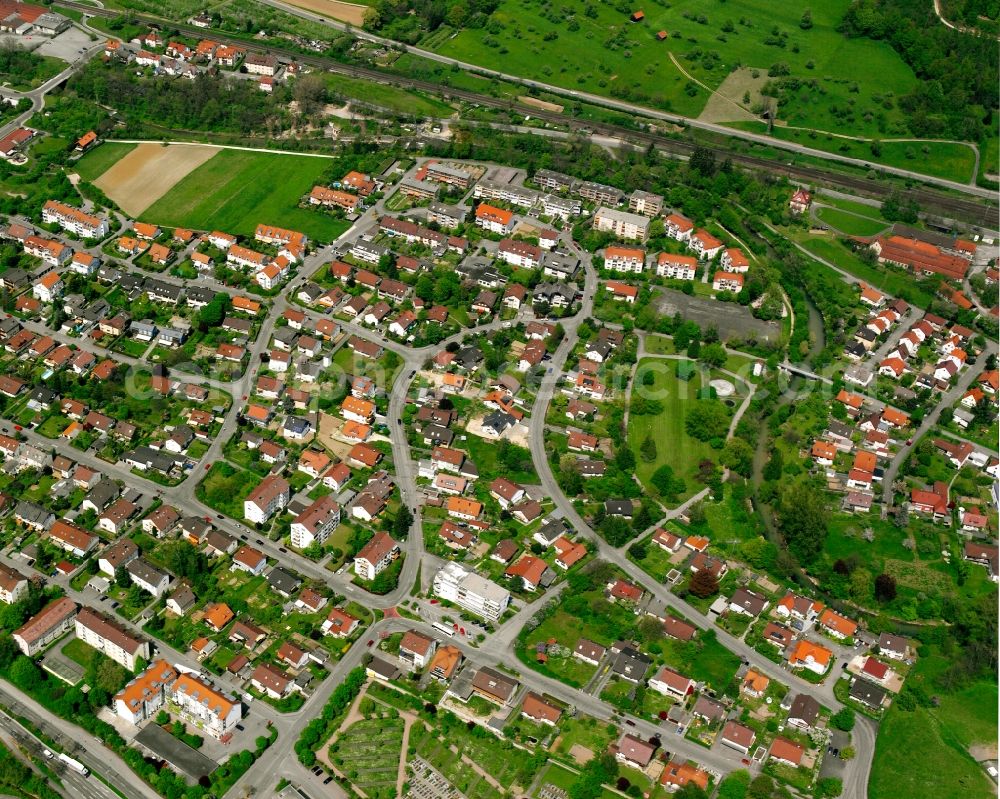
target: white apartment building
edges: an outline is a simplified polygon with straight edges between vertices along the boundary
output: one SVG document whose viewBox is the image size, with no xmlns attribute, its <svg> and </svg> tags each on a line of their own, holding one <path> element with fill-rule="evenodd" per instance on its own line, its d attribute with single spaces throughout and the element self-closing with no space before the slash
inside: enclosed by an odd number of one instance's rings
<svg viewBox="0 0 1000 799">
<path fill-rule="evenodd" d="M 355 558 L 354 565 L 356 574 L 363 579 L 372 580 L 395 560 L 399 554 L 399 546 L 397 542 L 384 532 L 378 532 L 359 552 Z"/>
<path fill-rule="evenodd" d="M 647 236 L 650 219 L 644 216 L 605 207 L 600 207 L 594 215 L 594 228 L 601 232 L 611 232 L 620 239 L 644 241 Z"/>
<path fill-rule="evenodd" d="M 696 277 L 697 259 L 692 256 L 677 255 L 669 253 L 661 253 L 657 258 L 656 275 L 673 279 L 692 280 Z"/>
<path fill-rule="evenodd" d="M 287 481 L 277 475 L 268 475 L 244 501 L 244 518 L 257 525 L 266 521 L 277 512 L 287 506 L 290 496 L 290 487 Z"/>
<path fill-rule="evenodd" d="M 314 543 L 321 545 L 326 541 L 332 531 L 339 525 L 341 517 L 341 510 L 339 505 L 330 494 L 317 500 L 309 507 L 296 517 L 291 526 L 290 532 L 292 546 L 303 549 Z"/>
<path fill-rule="evenodd" d="M 134 725 L 138 725 L 151 718 L 165 707 L 183 718 L 196 724 L 202 730 L 224 743 L 230 739 L 242 717 L 242 706 L 217 690 L 211 685 L 193 674 L 180 674 L 166 661 L 161 659 L 156 661 L 114 697 L 113 705 L 117 716 Z"/>
<path fill-rule="evenodd" d="M 76 617 L 75 630 L 77 638 L 131 671 L 135 670 L 137 659 L 141 657 L 147 661 L 151 655 L 148 641 L 140 641 L 114 622 L 89 608 L 84 607 Z"/>
<path fill-rule="evenodd" d="M 510 603 L 510 592 L 500 586 L 476 574 L 465 569 L 457 563 L 447 563 L 435 576 L 433 582 L 434 594 L 492 622 L 498 620 Z"/>
<path fill-rule="evenodd" d="M 42 221 L 48 224 L 57 224 L 62 228 L 82 238 L 91 239 L 103 238 L 108 233 L 109 227 L 106 219 L 85 213 L 79 209 L 51 199 L 44 204 L 42 211 Z"/>
</svg>

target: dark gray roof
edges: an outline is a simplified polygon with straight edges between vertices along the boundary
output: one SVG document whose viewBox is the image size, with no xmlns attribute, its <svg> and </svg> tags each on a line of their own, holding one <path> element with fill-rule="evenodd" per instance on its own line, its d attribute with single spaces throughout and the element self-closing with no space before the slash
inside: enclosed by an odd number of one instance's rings
<svg viewBox="0 0 1000 799">
<path fill-rule="evenodd" d="M 612 670 L 616 675 L 633 682 L 642 682 L 648 669 L 652 662 L 650 658 L 630 647 L 625 646 L 616 654 L 612 663 Z"/>
<path fill-rule="evenodd" d="M 812 697 L 806 694 L 798 694 L 792 702 L 789 713 L 789 720 L 799 720 L 809 726 L 813 726 L 820 713 L 820 705 L 818 701 Z"/>
<path fill-rule="evenodd" d="M 849 693 L 849 697 L 873 708 L 880 708 L 886 696 L 886 690 L 866 680 L 856 678 L 850 688 Z"/>
<path fill-rule="evenodd" d="M 276 567 L 267 574 L 266 578 L 270 586 L 277 592 L 282 594 L 286 597 L 297 591 L 301 584 L 301 580 L 279 567 Z"/>
</svg>

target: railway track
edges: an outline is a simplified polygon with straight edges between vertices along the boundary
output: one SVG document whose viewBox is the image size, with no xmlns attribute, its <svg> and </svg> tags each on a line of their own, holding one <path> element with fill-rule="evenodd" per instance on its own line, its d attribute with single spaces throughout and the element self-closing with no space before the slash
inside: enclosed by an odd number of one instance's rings
<svg viewBox="0 0 1000 799">
<path fill-rule="evenodd" d="M 786 177 L 790 180 L 807 184 L 820 184 L 880 199 L 886 198 L 897 186 L 869 179 L 778 159 L 770 159 L 723 147 L 708 145 L 602 122 L 577 118 L 512 101 L 428 81 L 341 62 L 324 56 L 309 54 L 269 44 L 265 48 L 242 39 L 149 15 L 133 14 L 135 19 L 145 24 L 170 27 L 185 35 L 202 38 L 209 34 L 214 41 L 285 57 L 323 70 L 407 89 L 422 91 L 483 106 L 522 113 L 534 118 L 579 131 L 588 131 L 639 144 L 653 146 L 672 155 L 688 157 L 699 147 L 711 150 L 719 161 L 727 159 L 745 168 Z M 997 228 L 998 210 L 996 203 L 959 197 L 922 186 L 915 186 L 903 190 L 904 195 L 916 201 L 923 210 L 991 230 Z M 64 0 L 58 4 L 88 15 L 109 18 L 119 17 L 121 12 Z"/>
</svg>

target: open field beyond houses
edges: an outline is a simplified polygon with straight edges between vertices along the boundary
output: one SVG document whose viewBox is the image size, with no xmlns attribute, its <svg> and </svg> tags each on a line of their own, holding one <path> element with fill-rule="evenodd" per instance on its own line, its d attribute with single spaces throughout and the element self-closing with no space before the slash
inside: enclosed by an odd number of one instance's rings
<svg viewBox="0 0 1000 799">
<path fill-rule="evenodd" d="M 136 216 L 169 191 L 188 174 L 210 159 L 218 152 L 217 148 L 209 146 L 166 145 L 150 143 L 139 145 L 127 153 L 96 179 L 95 184 L 120 206 L 128 215 Z"/>
<path fill-rule="evenodd" d="M 165 226 L 181 226 L 201 230 L 219 229 L 237 235 L 252 235 L 258 223 L 265 223 L 300 230 L 314 239 L 327 241 L 335 238 L 346 229 L 347 223 L 318 211 L 298 207 L 299 201 L 314 185 L 323 182 L 323 173 L 331 165 L 327 159 L 283 154 L 233 150 L 221 150 L 179 181 L 170 192 L 148 203 L 139 215 L 144 220 Z"/>
<path fill-rule="evenodd" d="M 364 16 L 368 6 L 354 3 L 343 2 L 339 0 L 288 0 L 289 4 L 299 8 L 321 14 L 340 21 L 359 26 L 364 22 Z"/>
</svg>

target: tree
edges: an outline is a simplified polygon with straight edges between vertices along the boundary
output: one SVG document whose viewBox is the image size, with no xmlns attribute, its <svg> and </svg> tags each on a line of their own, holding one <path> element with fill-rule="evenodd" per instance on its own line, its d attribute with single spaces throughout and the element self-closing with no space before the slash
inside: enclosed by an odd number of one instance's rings
<svg viewBox="0 0 1000 799">
<path fill-rule="evenodd" d="M 644 615 L 637 625 L 637 629 L 642 639 L 648 643 L 661 639 L 664 634 L 663 624 L 656 616 Z"/>
<path fill-rule="evenodd" d="M 695 573 L 691 579 L 689 587 L 690 592 L 696 596 L 703 599 L 712 596 L 718 592 L 719 588 L 718 579 L 707 569 L 701 569 Z"/>
<path fill-rule="evenodd" d="M 807 483 L 798 483 L 783 494 L 779 522 L 782 534 L 789 549 L 803 564 L 812 564 L 822 551 L 826 539 L 828 516 L 825 497 L 814 485 Z"/>
<path fill-rule="evenodd" d="M 870 600 L 873 590 L 871 573 L 864 569 L 855 569 L 850 576 L 850 582 L 849 593 L 852 599 L 859 603 L 864 603 Z"/>
<path fill-rule="evenodd" d="M 761 536 L 742 542 L 739 548 L 740 556 L 755 569 L 772 570 L 777 560 L 778 551 L 774 544 Z"/>
<path fill-rule="evenodd" d="M 393 531 L 397 539 L 405 539 L 409 532 L 413 522 L 413 516 L 406 504 L 401 506 L 395 517 L 393 524 Z"/>
<path fill-rule="evenodd" d="M 228 294 L 220 292 L 215 294 L 212 300 L 199 311 L 198 318 L 198 325 L 202 332 L 221 325 L 226 314 L 230 307 L 230 298 Z"/>
<path fill-rule="evenodd" d="M 303 116 L 310 116 L 315 113 L 326 99 L 327 92 L 325 83 L 319 75 L 309 74 L 296 78 L 292 91 L 294 100 L 296 101 Z"/>
<path fill-rule="evenodd" d="M 646 558 L 648 551 L 648 541 L 642 540 L 644 541 L 637 541 L 630 546 L 628 550 L 628 555 L 635 560 L 640 561 Z"/>
<path fill-rule="evenodd" d="M 657 458 L 657 449 L 655 441 L 650 434 L 647 434 L 640 445 L 640 455 L 643 461 L 650 463 L 655 462 Z"/>
<path fill-rule="evenodd" d="M 681 799 L 708 799 L 708 793 L 694 782 L 689 782 L 674 793 L 674 797 Z"/>
<path fill-rule="evenodd" d="M 22 655 L 17 657 L 10 668 L 9 675 L 10 680 L 20 689 L 28 693 L 32 693 L 38 686 L 41 681 L 41 675 L 34 662 L 29 658 Z"/>
<path fill-rule="evenodd" d="M 729 423 L 729 411 L 722 402 L 712 399 L 703 399 L 695 403 L 685 418 L 685 429 L 688 434 L 700 441 L 707 441 L 723 438 L 728 431 Z"/>
<path fill-rule="evenodd" d="M 750 782 L 750 774 L 745 770 L 742 769 L 732 772 L 724 778 L 720 785 L 717 795 L 718 799 L 744 799 L 746 798 Z"/>
<path fill-rule="evenodd" d="M 776 448 L 771 451 L 771 455 L 763 470 L 762 475 L 765 481 L 776 482 L 781 478 L 784 466 L 782 453 L 780 449 Z"/>
<path fill-rule="evenodd" d="M 885 573 L 881 573 L 875 579 L 874 589 L 876 601 L 884 604 L 893 601 L 896 597 L 897 592 L 896 581 L 892 576 Z"/>
<path fill-rule="evenodd" d="M 813 26 L 813 22 L 811 12 L 811 10 L 807 9 L 803 12 L 799 24 L 801 29 L 806 30 L 810 30 Z"/>
<path fill-rule="evenodd" d="M 856 720 L 855 711 L 848 707 L 844 707 L 831 717 L 831 725 L 837 729 L 846 732 L 852 731 L 855 725 Z"/>
<path fill-rule="evenodd" d="M 131 578 L 126 568 L 123 565 L 116 568 L 114 576 L 116 585 L 119 587 L 127 589 L 131 586 Z"/>
<path fill-rule="evenodd" d="M 814 791 L 814 796 L 818 799 L 833 799 L 841 795 L 843 788 L 842 780 L 838 778 L 829 777 L 819 779 L 816 784 Z"/>
<path fill-rule="evenodd" d="M 694 171 L 698 172 L 704 177 L 712 177 L 716 171 L 716 160 L 715 153 L 710 149 L 703 147 L 696 147 L 689 160 L 689 167 Z"/>
<path fill-rule="evenodd" d="M 673 501 L 677 496 L 685 490 L 685 484 L 683 479 L 675 476 L 672 467 L 664 463 L 651 474 L 650 482 L 663 499 L 667 501 Z"/>
<path fill-rule="evenodd" d="M 712 343 L 704 345 L 701 350 L 698 356 L 699 361 L 715 367 L 722 367 L 726 362 L 728 357 L 724 346 L 719 343 Z"/>
<path fill-rule="evenodd" d="M 850 761 L 856 757 L 856 749 L 852 746 L 844 746 L 840 751 L 840 758 L 845 761 Z"/>
<path fill-rule="evenodd" d="M 753 447 L 743 439 L 735 437 L 727 441 L 720 459 L 723 465 L 740 475 L 749 478 L 752 472 L 754 453 Z"/>
</svg>

